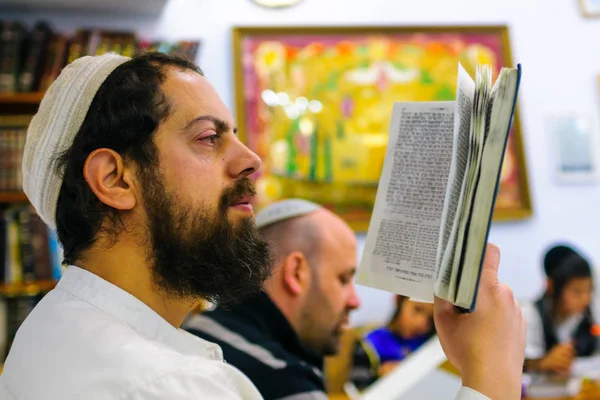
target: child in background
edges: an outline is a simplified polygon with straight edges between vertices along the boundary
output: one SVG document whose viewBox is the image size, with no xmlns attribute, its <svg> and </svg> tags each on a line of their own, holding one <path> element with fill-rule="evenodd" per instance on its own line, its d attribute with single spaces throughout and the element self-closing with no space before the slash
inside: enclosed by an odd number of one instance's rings
<svg viewBox="0 0 600 400">
<path fill-rule="evenodd" d="M 551 373 L 568 376 L 575 357 L 592 356 L 598 349 L 598 333 L 597 318 L 592 311 L 593 280 L 591 267 L 585 258 L 568 246 L 556 246 L 547 252 L 544 262 L 544 268 L 548 278 L 546 291 L 535 303 L 523 305 L 523 314 L 527 322 L 527 338 L 525 371 L 536 373 Z"/>
<path fill-rule="evenodd" d="M 414 302 L 403 296 L 396 296 L 396 309 L 389 323 L 385 326 L 367 333 L 355 345 L 353 356 L 353 363 L 350 375 L 350 380 L 358 389 L 362 390 L 390 371 L 409 354 L 417 349 L 431 337 L 435 334 L 433 322 L 433 304 Z"/>
</svg>

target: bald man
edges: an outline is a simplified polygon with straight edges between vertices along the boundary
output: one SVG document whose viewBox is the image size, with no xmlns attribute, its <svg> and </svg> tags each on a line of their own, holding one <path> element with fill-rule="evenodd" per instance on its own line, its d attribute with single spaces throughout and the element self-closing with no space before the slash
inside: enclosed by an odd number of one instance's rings
<svg viewBox="0 0 600 400">
<path fill-rule="evenodd" d="M 353 282 L 357 259 L 355 235 L 348 225 L 338 216 L 316 204 L 298 199 L 290 199 L 273 204 L 257 214 L 256 221 L 262 235 L 274 249 L 275 267 L 271 276 L 264 284 L 264 293 L 233 308 L 218 308 L 214 311 L 192 317 L 185 326 L 189 331 L 222 347 L 225 360 L 241 370 L 257 387 L 266 400 L 292 397 L 300 399 L 326 399 L 322 370 L 324 356 L 336 354 L 339 350 L 341 334 L 348 322 L 348 314 L 360 305 Z"/>
</svg>

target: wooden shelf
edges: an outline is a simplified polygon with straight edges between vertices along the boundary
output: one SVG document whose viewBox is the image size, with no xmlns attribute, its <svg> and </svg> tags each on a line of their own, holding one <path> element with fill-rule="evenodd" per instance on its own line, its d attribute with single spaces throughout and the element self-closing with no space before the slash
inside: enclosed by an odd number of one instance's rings
<svg viewBox="0 0 600 400">
<path fill-rule="evenodd" d="M 34 296 L 38 294 L 47 292 L 53 289 L 56 284 L 56 280 L 43 280 L 39 281 L 23 282 L 18 283 L 8 284 L 0 284 L 0 296 L 8 297 L 23 296 Z"/>
<path fill-rule="evenodd" d="M 1 192 L 0 190 L 0 204 L 3 203 L 24 203 L 28 202 L 28 199 L 24 192 Z"/>
<path fill-rule="evenodd" d="M 44 93 L 40 92 L 33 92 L 31 93 L 4 93 L 0 94 L 0 104 L 23 104 L 38 105 L 41 101 Z"/>
<path fill-rule="evenodd" d="M 156 17 L 162 12 L 168 0 L 0 0 L 0 7 L 4 11 L 38 12 L 43 11 L 80 13 L 93 13 Z"/>
</svg>

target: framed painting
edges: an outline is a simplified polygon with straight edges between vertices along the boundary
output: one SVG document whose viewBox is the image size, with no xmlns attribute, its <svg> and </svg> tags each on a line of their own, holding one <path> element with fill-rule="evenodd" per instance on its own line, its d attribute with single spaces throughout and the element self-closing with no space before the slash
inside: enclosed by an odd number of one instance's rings
<svg viewBox="0 0 600 400">
<path fill-rule="evenodd" d="M 505 26 L 445 27 L 235 27 L 233 41 L 237 118 L 242 140 L 263 159 L 263 166 L 255 176 L 257 184 L 257 209 L 281 198 L 300 197 L 322 204 L 341 216 L 358 232 L 367 231 L 385 153 L 392 108 L 395 101 L 455 100 L 457 72 L 459 61 L 473 77 L 476 65 L 488 62 L 494 69 L 494 80 L 501 66 L 513 66 L 509 45 L 508 30 Z M 514 121 L 504 162 L 494 216 L 495 221 L 527 218 L 532 213 L 518 111 Z"/>
</svg>

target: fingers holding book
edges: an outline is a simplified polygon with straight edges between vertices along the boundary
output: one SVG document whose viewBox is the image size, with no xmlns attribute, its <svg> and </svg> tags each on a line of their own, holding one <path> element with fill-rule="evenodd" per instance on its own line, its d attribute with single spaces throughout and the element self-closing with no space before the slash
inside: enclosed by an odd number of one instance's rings
<svg viewBox="0 0 600 400">
<path fill-rule="evenodd" d="M 524 362 L 525 334 L 526 325 L 519 306 L 515 300 L 512 290 L 498 281 L 498 269 L 500 258 L 500 252 L 496 246 L 489 244 L 486 249 L 477 298 L 477 307 L 472 313 L 466 314 L 461 312 L 449 302 L 436 297 L 434 315 L 439 339 L 448 358 L 459 371 L 465 385 L 493 399 L 518 399 L 520 395 L 522 367 Z"/>
</svg>

